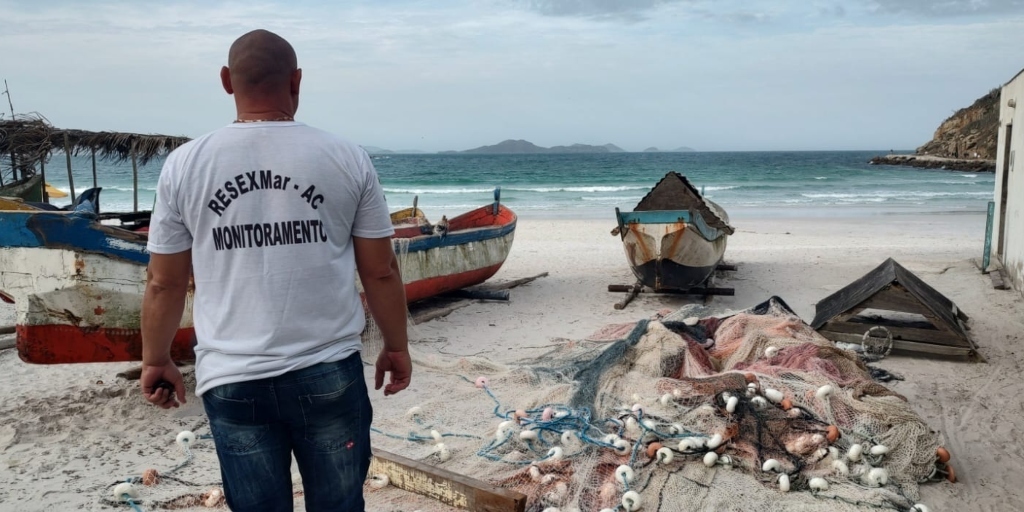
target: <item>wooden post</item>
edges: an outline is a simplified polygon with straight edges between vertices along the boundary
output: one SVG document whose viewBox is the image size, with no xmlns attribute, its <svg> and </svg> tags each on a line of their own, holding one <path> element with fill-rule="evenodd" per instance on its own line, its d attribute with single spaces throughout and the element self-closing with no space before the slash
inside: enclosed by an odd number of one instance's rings
<svg viewBox="0 0 1024 512">
<path fill-rule="evenodd" d="M 43 184 L 43 202 L 48 202 L 48 192 L 46 188 L 45 165 L 45 159 L 40 159 L 40 173 L 42 178 Z"/>
<path fill-rule="evenodd" d="M 133 212 L 138 212 L 138 173 L 136 157 L 136 144 L 137 140 L 133 138 L 131 149 L 131 156 L 133 172 Z"/>
<path fill-rule="evenodd" d="M 16 165 L 15 154 L 13 150 L 10 153 L 11 160 L 12 182 L 14 178 L 14 174 L 16 171 Z M 4 185 L 3 184 L 3 180 L 2 171 L 0 171 L 0 186 Z"/>
<path fill-rule="evenodd" d="M 614 305 L 614 309 L 621 310 L 625 308 L 640 292 L 642 288 L 641 284 L 636 284 L 627 291 L 627 296 L 623 299 Z"/>
<path fill-rule="evenodd" d="M 96 165 L 95 148 L 91 149 L 92 172 L 93 184 L 93 188 L 97 188 L 97 176 Z"/>
<path fill-rule="evenodd" d="M 70 191 L 71 203 L 74 204 L 76 199 L 76 195 L 73 177 L 71 161 L 69 138 L 66 130 L 64 133 L 64 148 L 66 156 L 68 178 Z M 45 181 L 43 185 L 45 187 Z"/>
</svg>

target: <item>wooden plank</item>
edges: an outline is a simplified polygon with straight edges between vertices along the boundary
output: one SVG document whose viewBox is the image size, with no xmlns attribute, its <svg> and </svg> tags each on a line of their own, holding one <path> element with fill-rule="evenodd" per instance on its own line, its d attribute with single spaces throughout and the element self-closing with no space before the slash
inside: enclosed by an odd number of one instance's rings
<svg viewBox="0 0 1024 512">
<path fill-rule="evenodd" d="M 842 314 L 835 316 L 831 321 L 841 322 L 845 322 L 855 317 L 861 313 L 865 308 L 855 307 Z"/>
<path fill-rule="evenodd" d="M 383 474 L 388 476 L 391 485 L 407 491 L 434 499 L 450 506 L 468 510 L 484 512 L 525 512 L 527 497 L 521 493 L 497 487 L 482 481 L 406 458 L 378 449 L 374 449 L 369 472 L 370 475 Z"/>
<path fill-rule="evenodd" d="M 518 279 L 511 281 L 480 286 L 483 289 L 488 289 L 501 290 L 514 288 L 531 282 L 537 279 L 548 276 L 548 271 L 534 276 Z"/>
<path fill-rule="evenodd" d="M 920 314 L 926 316 L 932 316 L 932 312 L 905 289 L 897 284 L 893 284 L 886 289 L 879 292 L 857 305 L 857 307 L 883 310 L 888 311 L 896 311 Z"/>
<path fill-rule="evenodd" d="M 133 182 L 133 212 L 138 212 L 138 171 L 136 157 L 136 148 L 137 140 L 133 135 L 131 147 L 131 155 Z"/>
<path fill-rule="evenodd" d="M 954 302 L 952 306 L 954 315 L 962 322 L 965 323 L 969 322 L 970 320 L 969 316 L 965 313 L 964 313 Z M 966 327 L 965 328 L 966 331 Z"/>
<path fill-rule="evenodd" d="M 431 320 L 449 315 L 456 310 L 473 304 L 473 302 L 468 300 L 463 300 L 441 308 L 417 312 L 416 314 L 412 316 L 412 323 L 415 325 L 421 324 Z"/>
<path fill-rule="evenodd" d="M 910 352 L 925 352 L 940 355 L 969 357 L 975 355 L 974 349 L 967 347 L 957 347 L 904 340 L 899 340 L 893 339 L 893 349 Z M 863 338 L 859 335 L 833 332 L 822 329 L 818 333 L 833 341 L 837 341 L 849 343 L 860 344 Z"/>
<path fill-rule="evenodd" d="M 634 289 L 635 285 L 626 285 L 610 284 L 607 289 L 610 292 L 629 292 Z"/>
<path fill-rule="evenodd" d="M 1003 290 L 1009 289 L 1001 270 L 993 270 L 988 274 L 991 279 L 994 289 Z"/>
<path fill-rule="evenodd" d="M 16 326 L 10 325 L 12 326 L 0 326 L 0 335 L 5 334 L 10 334 L 16 332 Z"/>
<path fill-rule="evenodd" d="M 887 328 L 892 334 L 895 339 L 899 339 L 957 346 L 969 346 L 969 342 L 949 331 L 890 326 L 883 323 L 861 323 L 832 321 L 825 324 L 821 329 L 842 333 L 855 334 L 861 336 L 876 324 Z"/>
<path fill-rule="evenodd" d="M 699 287 L 685 290 L 660 290 L 657 292 L 666 294 L 685 295 L 719 296 L 735 296 L 735 288 L 713 287 Z"/>
<path fill-rule="evenodd" d="M 614 305 L 614 309 L 621 310 L 625 308 L 640 292 L 643 287 L 639 284 L 635 284 L 628 290 L 625 298 L 618 302 Z"/>
<path fill-rule="evenodd" d="M 510 297 L 509 290 L 466 289 L 465 289 L 458 289 L 447 292 L 443 295 L 456 298 L 497 301 L 509 301 Z"/>
<path fill-rule="evenodd" d="M 71 203 L 75 204 L 76 194 L 72 170 L 71 157 L 71 151 L 68 134 L 65 130 L 64 135 L 64 146 L 66 157 L 67 169 L 69 184 Z M 45 182 L 43 185 L 45 191 Z"/>
</svg>

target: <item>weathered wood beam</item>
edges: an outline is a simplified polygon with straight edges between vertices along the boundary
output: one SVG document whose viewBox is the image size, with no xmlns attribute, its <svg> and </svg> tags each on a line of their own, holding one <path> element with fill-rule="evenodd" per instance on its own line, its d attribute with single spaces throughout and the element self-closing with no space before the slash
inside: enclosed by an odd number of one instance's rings
<svg viewBox="0 0 1024 512">
<path fill-rule="evenodd" d="M 68 134 L 65 130 L 64 135 L 64 147 L 66 158 L 67 169 L 69 184 L 71 203 L 74 204 L 76 197 L 71 161 L 71 148 Z M 45 181 L 43 184 L 45 190 Z"/>
<path fill-rule="evenodd" d="M 133 138 L 131 148 L 131 158 L 133 174 L 133 212 L 138 212 L 138 171 L 136 157 L 136 151 L 137 139 Z"/>
<path fill-rule="evenodd" d="M 945 330 L 937 330 L 887 325 L 883 322 L 867 323 L 829 321 L 821 329 L 835 332 L 859 335 L 861 336 L 874 326 L 879 325 L 889 330 L 894 339 L 915 340 L 930 343 L 949 345 L 964 346 L 969 343 L 961 337 Z"/>
<path fill-rule="evenodd" d="M 932 316 L 932 312 L 919 301 L 911 294 L 901 286 L 894 284 L 883 290 L 857 305 L 858 308 L 892 311 L 920 314 L 924 316 Z"/>
<path fill-rule="evenodd" d="M 412 315 L 412 323 L 418 325 L 434 319 L 446 316 L 459 309 L 474 303 L 472 301 L 466 300 L 462 300 L 453 304 L 440 308 L 419 312 L 416 314 Z"/>
<path fill-rule="evenodd" d="M 977 355 L 974 349 L 969 347 L 957 347 L 912 341 L 893 339 L 893 349 L 911 352 L 925 352 L 939 355 L 968 357 Z M 818 330 L 819 334 L 833 341 L 843 342 L 857 344 L 861 344 L 863 338 L 859 335 L 844 333 L 840 333 L 824 330 Z"/>
<path fill-rule="evenodd" d="M 627 293 L 626 297 L 621 300 L 614 305 L 614 309 L 621 310 L 625 308 L 640 292 L 643 287 L 639 284 L 635 284 L 626 291 Z"/>
<path fill-rule="evenodd" d="M 497 290 L 511 289 L 528 283 L 540 278 L 548 276 L 549 272 L 543 272 L 543 273 L 533 276 L 514 280 L 502 283 L 497 283 L 493 285 L 481 287 L 486 289 Z"/>
<path fill-rule="evenodd" d="M 369 472 L 370 475 L 383 474 L 387 476 L 391 484 L 400 489 L 431 498 L 450 506 L 477 512 L 525 512 L 527 496 L 517 492 L 497 487 L 488 483 L 378 449 L 374 449 Z"/>
<path fill-rule="evenodd" d="M 510 292 L 506 289 L 460 289 L 447 292 L 445 295 L 452 297 L 482 300 L 501 301 L 508 301 L 510 297 Z"/>
</svg>

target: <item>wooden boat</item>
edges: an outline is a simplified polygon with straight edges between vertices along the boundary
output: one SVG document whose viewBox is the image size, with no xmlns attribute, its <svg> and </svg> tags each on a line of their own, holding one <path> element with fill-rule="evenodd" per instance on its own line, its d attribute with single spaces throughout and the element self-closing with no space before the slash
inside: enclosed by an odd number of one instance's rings
<svg viewBox="0 0 1024 512">
<path fill-rule="evenodd" d="M 25 361 L 39 364 L 132 361 L 141 360 L 141 304 L 146 282 L 148 212 L 99 215 L 87 204 L 70 211 L 43 210 L 19 201 L 0 200 L 0 299 L 15 306 L 18 355 Z M 500 204 L 497 191 L 494 203 L 460 215 L 444 225 L 398 224 L 394 238 L 395 251 L 399 258 L 408 302 L 483 282 L 497 272 L 511 248 L 516 222 L 515 213 Z M 193 289 L 187 295 L 185 310 L 172 345 L 172 357 L 179 361 L 194 361 L 192 311 Z M 83 196 L 99 198 L 87 191 Z"/>
<path fill-rule="evenodd" d="M 724 210 L 717 204 L 703 197 L 685 177 L 675 172 L 670 172 L 639 202 L 632 212 L 616 212 L 618 226 L 614 233 L 621 237 L 627 259 L 632 271 L 640 283 L 656 291 L 684 291 L 700 286 L 709 277 L 723 257 L 727 239 L 734 231 Z"/>
<path fill-rule="evenodd" d="M 26 201 L 39 202 L 43 202 L 43 177 L 39 175 L 33 175 L 0 186 L 0 197 L 19 198 Z"/>
<path fill-rule="evenodd" d="M 517 220 L 516 215 L 500 203 L 500 189 L 495 189 L 494 202 L 450 219 L 443 218 L 435 225 L 431 225 L 413 211 L 411 217 L 401 215 L 398 223 L 393 219 L 396 233 L 393 238 L 395 252 L 398 258 L 405 287 L 407 302 L 412 302 L 481 283 L 493 276 L 501 267 L 510 251 Z M 419 219 L 412 223 L 402 223 L 401 218 Z"/>
</svg>

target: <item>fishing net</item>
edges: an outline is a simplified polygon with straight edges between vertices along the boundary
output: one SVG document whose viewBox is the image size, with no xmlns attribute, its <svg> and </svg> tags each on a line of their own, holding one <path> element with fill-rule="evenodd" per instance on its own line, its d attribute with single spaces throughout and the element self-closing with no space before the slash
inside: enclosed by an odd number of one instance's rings
<svg viewBox="0 0 1024 512">
<path fill-rule="evenodd" d="M 824 502 L 835 510 L 891 509 L 909 511 L 918 498 L 918 484 L 936 477 L 938 438 L 913 411 L 904 398 L 873 380 L 868 367 L 854 353 L 839 349 L 800 320 L 782 301 L 774 298 L 759 306 L 727 317 L 692 317 L 693 310 L 679 311 L 657 321 L 638 321 L 623 338 L 613 342 L 567 341 L 540 357 L 508 365 L 476 357 L 446 358 L 413 348 L 418 394 L 417 405 L 406 410 L 381 406 L 374 412 L 374 447 L 523 493 L 528 497 L 527 510 L 743 510 L 752 508 L 769 511 L 820 509 Z M 368 508 L 384 510 L 446 510 L 445 506 L 386 488 L 367 492 Z"/>
</svg>

